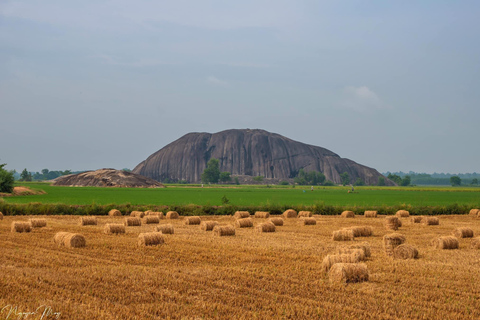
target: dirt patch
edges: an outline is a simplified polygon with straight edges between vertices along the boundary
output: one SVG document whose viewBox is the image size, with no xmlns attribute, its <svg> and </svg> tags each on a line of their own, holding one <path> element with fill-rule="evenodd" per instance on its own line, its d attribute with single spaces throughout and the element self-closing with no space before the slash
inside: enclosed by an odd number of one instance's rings
<svg viewBox="0 0 480 320">
<path fill-rule="evenodd" d="M 45 194 L 46 192 L 42 190 L 33 190 L 27 187 L 21 186 L 17 186 L 19 187 L 14 187 L 14 189 L 12 193 L 0 193 L 0 197 L 20 196 L 34 195 Z"/>
</svg>

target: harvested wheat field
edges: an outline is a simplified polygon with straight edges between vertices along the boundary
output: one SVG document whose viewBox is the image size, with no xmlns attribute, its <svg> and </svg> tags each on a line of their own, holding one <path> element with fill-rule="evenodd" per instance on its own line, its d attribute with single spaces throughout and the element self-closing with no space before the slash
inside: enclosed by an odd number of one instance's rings
<svg viewBox="0 0 480 320">
<path fill-rule="evenodd" d="M 288 219 L 273 233 L 258 232 L 253 228 L 235 228 L 235 236 L 219 237 L 200 228 L 186 225 L 182 219 L 168 221 L 175 229 L 175 234 L 164 235 L 164 244 L 153 246 L 139 246 L 137 242 L 141 233 L 149 233 L 165 224 L 164 219 L 158 224 L 126 228 L 125 234 L 110 235 L 103 233 L 106 223 L 119 223 L 118 217 L 97 216 L 97 225 L 86 227 L 79 226 L 77 216 L 24 216 L 25 220 L 36 218 L 46 219 L 47 227 L 35 228 L 29 233 L 10 232 L 10 225 L 19 217 L 5 216 L 0 223 L 0 262 L 2 275 L 0 279 L 0 306 L 15 306 L 18 312 L 33 312 L 43 305 L 60 314 L 59 319 L 341 319 L 480 319 L 480 250 L 471 248 L 473 238 L 460 238 L 458 250 L 439 250 L 431 245 L 432 240 L 451 235 L 453 229 L 467 227 L 480 234 L 478 219 L 472 216 L 442 216 L 440 225 L 433 227 L 422 224 L 406 224 L 400 232 L 406 237 L 405 243 L 418 249 L 418 259 L 399 260 L 386 256 L 383 245 L 383 236 L 392 231 L 385 230 L 383 219 L 374 219 L 358 216 L 354 219 L 346 219 L 339 216 L 314 215 L 318 224 L 306 227 L 294 219 Z M 368 243 L 372 255 L 361 262 L 368 270 L 368 280 L 363 282 L 331 281 L 328 274 L 322 271 L 322 263 L 327 255 L 336 255 L 339 249 Z M 373 236 L 346 242 L 336 242 L 331 239 L 333 231 L 357 226 L 372 227 Z M 86 246 L 82 248 L 70 248 L 56 245 L 53 240 L 57 232 L 81 233 L 85 237 Z M 222 225 L 234 225 L 235 219 L 231 216 L 205 216 L 202 220 L 215 221 Z M 5 309 L 1 318 L 6 318 Z M 255 227 L 261 222 L 254 221 Z"/>
</svg>

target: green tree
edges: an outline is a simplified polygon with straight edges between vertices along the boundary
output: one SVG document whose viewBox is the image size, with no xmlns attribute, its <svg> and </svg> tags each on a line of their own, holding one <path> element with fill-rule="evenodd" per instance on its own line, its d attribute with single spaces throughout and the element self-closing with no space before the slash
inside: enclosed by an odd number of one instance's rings
<svg viewBox="0 0 480 320">
<path fill-rule="evenodd" d="M 378 179 L 378 181 L 377 185 L 380 186 L 384 186 L 386 185 L 385 180 L 386 179 L 382 176 L 381 175 Z"/>
<path fill-rule="evenodd" d="M 477 178 L 473 178 L 471 182 L 472 185 L 478 185 L 478 179 Z"/>
<path fill-rule="evenodd" d="M 359 177 L 358 177 L 355 182 L 354 185 L 357 186 L 364 186 L 365 184 L 365 182 Z"/>
<path fill-rule="evenodd" d="M 411 177 L 408 175 L 407 175 L 401 180 L 400 185 L 402 186 L 406 186 L 410 185 L 411 181 Z"/>
<path fill-rule="evenodd" d="M 203 173 L 202 172 L 201 178 L 202 182 L 207 183 L 218 183 L 220 176 L 219 164 L 219 160 L 214 158 L 213 158 L 208 161 L 207 166 Z"/>
<path fill-rule="evenodd" d="M 350 177 L 348 173 L 346 172 L 345 172 L 340 175 L 340 176 L 343 186 L 344 186 L 350 183 Z"/>
<path fill-rule="evenodd" d="M 460 186 L 461 184 L 461 178 L 457 176 L 454 176 L 450 177 L 450 182 L 452 186 Z"/>
<path fill-rule="evenodd" d="M 220 182 L 230 182 L 231 180 L 230 172 L 221 172 L 219 178 Z"/>
<path fill-rule="evenodd" d="M 240 185 L 239 179 L 240 178 L 236 177 L 234 179 L 236 185 Z"/>
<path fill-rule="evenodd" d="M 334 186 L 335 185 L 334 182 L 330 181 L 332 180 L 328 180 L 324 182 L 323 185 L 326 186 Z"/>
<path fill-rule="evenodd" d="M 28 172 L 26 168 L 22 171 L 22 172 L 20 176 L 21 176 L 21 181 L 32 181 L 32 174 L 29 172 Z"/>
<path fill-rule="evenodd" d="M 264 179 L 264 177 L 262 176 L 257 176 L 252 179 L 257 182 L 262 182 Z"/>
<path fill-rule="evenodd" d="M 294 178 L 294 182 L 300 185 L 318 185 L 322 184 L 325 180 L 326 178 L 324 174 L 320 172 L 314 171 L 306 172 L 302 169 L 300 169 L 298 175 Z"/>
<path fill-rule="evenodd" d="M 0 192 L 10 193 L 13 191 L 14 185 L 14 175 L 13 171 L 8 171 L 3 168 L 7 165 L 5 164 L 0 164 Z"/>
<path fill-rule="evenodd" d="M 402 182 L 402 178 L 398 175 L 389 173 L 387 177 L 389 179 L 396 183 L 398 185 L 400 185 Z"/>
</svg>

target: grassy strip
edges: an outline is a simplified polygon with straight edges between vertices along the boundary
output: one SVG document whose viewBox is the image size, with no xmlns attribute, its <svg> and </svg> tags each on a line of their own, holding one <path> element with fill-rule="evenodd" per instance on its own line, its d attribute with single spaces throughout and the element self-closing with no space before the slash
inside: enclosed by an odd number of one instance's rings
<svg viewBox="0 0 480 320">
<path fill-rule="evenodd" d="M 273 214 L 280 214 L 288 209 L 312 211 L 314 214 L 329 215 L 337 215 L 345 210 L 349 210 L 361 215 L 367 210 L 376 210 L 380 214 L 384 214 L 389 215 L 394 214 L 399 210 L 407 210 L 413 215 L 437 215 L 468 214 L 472 207 L 468 205 L 451 204 L 443 206 L 422 206 L 402 205 L 388 206 L 384 205 L 380 206 L 345 206 L 320 204 L 308 205 L 278 205 L 274 204 L 245 206 L 233 205 L 217 206 L 188 204 L 190 205 L 169 205 L 171 206 L 118 204 L 99 205 L 94 203 L 86 205 L 75 205 L 40 203 L 36 202 L 30 203 L 8 203 L 0 199 L 0 212 L 6 215 L 107 215 L 111 209 L 118 209 L 124 214 L 129 214 L 132 210 L 144 211 L 148 210 L 165 212 L 170 211 L 176 211 L 182 215 L 228 215 L 233 214 L 236 210 L 248 211 L 253 214 L 256 211 L 267 211 Z"/>
</svg>

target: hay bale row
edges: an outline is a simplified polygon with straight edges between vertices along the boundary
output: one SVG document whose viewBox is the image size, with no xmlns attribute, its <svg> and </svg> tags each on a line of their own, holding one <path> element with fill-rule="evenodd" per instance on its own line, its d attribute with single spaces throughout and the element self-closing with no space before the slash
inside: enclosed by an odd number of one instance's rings
<svg viewBox="0 0 480 320">
<path fill-rule="evenodd" d="M 402 225 L 398 217 L 396 216 L 387 216 L 385 219 L 385 226 L 387 230 L 391 230 L 395 231 L 399 229 L 398 228 L 402 226 Z"/>
<path fill-rule="evenodd" d="M 364 217 L 369 218 L 376 218 L 378 213 L 377 211 L 365 211 L 364 216 Z"/>
<path fill-rule="evenodd" d="M 432 243 L 433 246 L 438 249 L 458 249 L 459 247 L 459 242 L 457 238 L 453 236 L 444 236 L 433 240 Z"/>
<path fill-rule="evenodd" d="M 297 218 L 297 216 L 298 216 L 296 211 L 292 209 L 290 209 L 286 210 L 283 214 L 284 218 Z"/>
<path fill-rule="evenodd" d="M 142 218 L 145 216 L 145 213 L 141 211 L 132 211 L 130 214 L 131 217 L 135 217 Z"/>
<path fill-rule="evenodd" d="M 350 254 L 339 254 L 335 255 L 328 255 L 323 259 L 321 267 L 323 271 L 327 273 L 335 263 L 356 263 L 360 262 L 360 258 L 358 255 Z"/>
<path fill-rule="evenodd" d="M 121 212 L 120 211 L 116 209 L 113 209 L 109 211 L 108 215 L 111 216 L 122 216 Z"/>
<path fill-rule="evenodd" d="M 85 247 L 86 245 L 86 241 L 84 236 L 80 234 L 73 233 L 67 232 L 58 232 L 54 237 L 54 241 L 57 245 L 62 246 L 69 248 L 78 248 Z"/>
<path fill-rule="evenodd" d="M 149 232 L 147 233 L 143 233 L 139 234 L 138 238 L 137 243 L 140 246 L 149 246 L 162 244 L 165 242 L 165 238 L 161 232 Z"/>
<path fill-rule="evenodd" d="M 396 212 L 396 216 L 404 218 L 409 217 L 410 215 L 409 211 L 405 210 L 399 210 Z"/>
<path fill-rule="evenodd" d="M 347 228 L 353 231 L 354 237 L 368 237 L 373 235 L 373 228 L 370 226 L 356 226 Z"/>
<path fill-rule="evenodd" d="M 165 225 L 160 225 L 155 227 L 155 231 L 160 232 L 163 234 L 174 234 L 174 228 L 172 224 L 163 224 Z"/>
<path fill-rule="evenodd" d="M 40 228 L 45 227 L 47 226 L 47 222 L 46 219 L 40 219 L 36 218 L 38 219 L 30 219 L 29 222 L 32 228 Z"/>
<path fill-rule="evenodd" d="M 218 225 L 218 222 L 216 221 L 202 221 L 200 225 L 200 229 L 204 231 L 211 231 L 215 228 L 214 227 Z"/>
<path fill-rule="evenodd" d="M 0 220 L 3 220 L 4 215 L 2 214 L 4 213 L 0 212 Z"/>
<path fill-rule="evenodd" d="M 406 244 L 401 244 L 394 248 L 393 253 L 393 257 L 396 259 L 414 259 L 418 258 L 418 250 L 414 247 L 410 245 Z"/>
<path fill-rule="evenodd" d="M 260 211 L 256 211 L 254 215 L 255 218 L 268 218 L 270 217 L 270 213 L 268 212 Z"/>
<path fill-rule="evenodd" d="M 257 232 L 275 232 L 276 230 L 276 228 L 274 224 L 269 222 L 265 222 L 265 223 L 260 224 L 255 227 L 257 228 L 255 228 Z"/>
<path fill-rule="evenodd" d="M 234 236 L 235 234 L 235 229 L 234 227 L 229 225 L 225 225 L 221 226 L 222 225 L 218 225 L 213 228 L 213 234 L 216 236 Z"/>
<path fill-rule="evenodd" d="M 423 217 L 422 220 L 422 224 L 429 225 L 439 225 L 439 219 L 437 217 L 433 217 L 427 216 L 429 217 Z"/>
<path fill-rule="evenodd" d="M 247 218 L 250 217 L 250 213 L 247 211 L 236 211 L 234 214 L 234 218 L 237 219 Z"/>
<path fill-rule="evenodd" d="M 473 208 L 475 209 L 471 209 L 469 212 L 469 215 L 474 216 L 480 216 L 480 209 L 479 209 Z"/>
<path fill-rule="evenodd" d="M 338 255 L 353 255 L 357 257 L 359 261 L 365 261 L 366 259 L 365 251 L 361 249 L 357 248 L 343 247 L 339 247 L 341 248 L 337 248 L 337 252 L 335 253 Z"/>
<path fill-rule="evenodd" d="M 145 218 L 145 223 L 148 224 L 158 224 L 160 222 L 160 218 L 156 215 L 146 215 Z"/>
<path fill-rule="evenodd" d="M 370 257 L 371 255 L 371 251 L 370 246 L 368 243 L 364 242 L 359 244 L 350 245 L 349 248 L 354 249 L 359 249 L 363 251 L 365 255 L 365 257 Z"/>
<path fill-rule="evenodd" d="M 312 217 L 313 215 L 311 211 L 299 211 L 298 213 L 298 217 Z"/>
<path fill-rule="evenodd" d="M 411 218 L 411 222 L 414 223 L 421 223 L 424 217 L 422 216 L 412 216 Z"/>
<path fill-rule="evenodd" d="M 405 236 L 401 234 L 395 233 L 391 233 L 393 234 L 389 234 L 385 235 L 383 239 L 385 252 L 388 256 L 393 256 L 394 252 L 394 249 L 398 246 L 404 243 L 406 240 Z"/>
<path fill-rule="evenodd" d="M 303 225 L 316 225 L 317 223 L 316 219 L 312 217 L 308 217 L 306 218 L 302 218 Z"/>
<path fill-rule="evenodd" d="M 278 217 L 273 217 L 275 218 L 271 218 L 266 221 L 269 222 L 275 225 L 276 226 L 283 226 L 284 224 L 284 220 L 282 218 Z"/>
<path fill-rule="evenodd" d="M 148 211 L 145 212 L 145 216 L 156 216 L 160 219 L 164 219 L 164 215 L 163 212 L 157 212 L 148 210 Z"/>
<path fill-rule="evenodd" d="M 351 283 L 368 281 L 369 277 L 368 269 L 366 265 L 362 263 L 335 263 L 331 268 L 329 272 L 329 278 L 330 282 L 337 283 Z"/>
<path fill-rule="evenodd" d="M 84 226 L 87 225 L 97 225 L 97 218 L 94 216 L 85 216 L 80 218 L 80 225 Z"/>
<path fill-rule="evenodd" d="M 474 236 L 474 232 L 471 228 L 465 227 L 459 227 L 461 228 L 457 228 L 453 231 L 453 235 L 458 238 L 473 238 Z"/>
<path fill-rule="evenodd" d="M 344 211 L 341 213 L 341 217 L 346 218 L 355 218 L 355 213 L 352 211 Z"/>
<path fill-rule="evenodd" d="M 168 213 L 167 211 L 166 218 L 167 219 L 179 219 L 179 215 L 178 212 L 174 211 L 169 211 Z"/>
<path fill-rule="evenodd" d="M 476 237 L 478 238 L 474 238 L 471 243 L 471 248 L 474 249 L 480 249 L 480 237 Z"/>
<path fill-rule="evenodd" d="M 185 225 L 200 225 L 201 223 L 201 218 L 198 216 L 190 216 L 185 218 Z"/>
<path fill-rule="evenodd" d="M 124 221 L 125 226 L 141 226 L 141 219 L 138 217 L 128 217 L 126 218 L 125 219 L 125 223 Z"/>
<path fill-rule="evenodd" d="M 30 232 L 31 230 L 31 225 L 29 222 L 19 221 L 13 221 L 11 225 L 11 232 L 19 232 L 17 233 Z"/>
<path fill-rule="evenodd" d="M 340 229 L 342 230 L 333 231 L 333 240 L 336 241 L 353 241 L 354 239 L 354 235 L 353 230 L 349 229 Z"/>
<path fill-rule="evenodd" d="M 104 226 L 104 233 L 107 234 L 125 234 L 126 230 L 125 225 L 121 224 L 117 224 L 109 223 Z"/>
<path fill-rule="evenodd" d="M 253 227 L 253 220 L 250 218 L 242 218 L 244 219 L 240 219 L 236 220 L 235 225 L 235 227 L 240 228 L 246 228 Z"/>
</svg>

